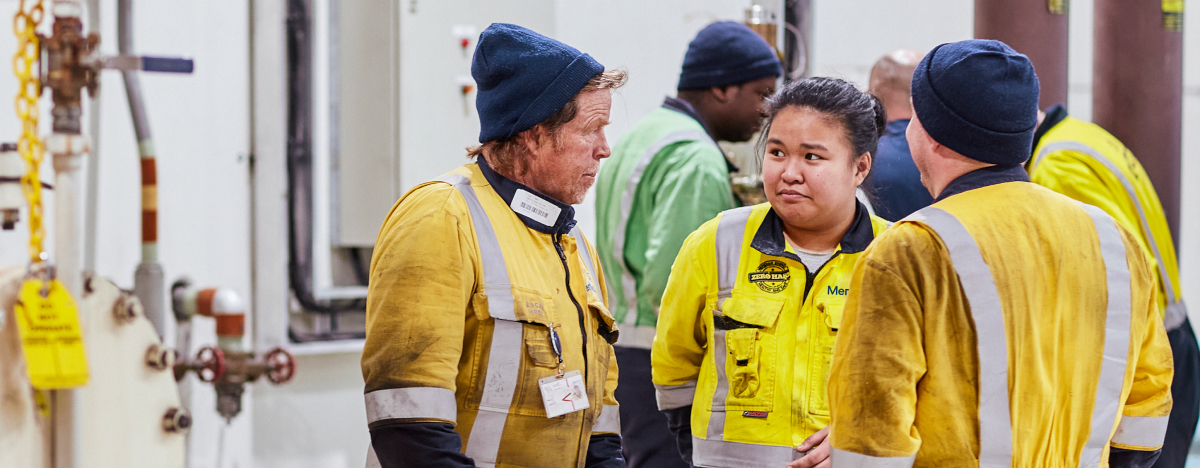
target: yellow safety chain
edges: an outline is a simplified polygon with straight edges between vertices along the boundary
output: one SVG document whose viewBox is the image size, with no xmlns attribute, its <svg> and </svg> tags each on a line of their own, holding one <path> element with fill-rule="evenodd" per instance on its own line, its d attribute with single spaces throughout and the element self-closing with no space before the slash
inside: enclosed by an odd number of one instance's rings
<svg viewBox="0 0 1200 468">
<path fill-rule="evenodd" d="M 41 92 L 39 77 L 40 46 L 37 30 L 44 17 L 43 0 L 39 0 L 27 11 L 26 0 L 20 0 L 19 9 L 14 18 L 13 30 L 18 42 L 18 49 L 13 58 L 13 68 L 20 85 L 20 89 L 15 99 L 16 114 L 22 123 L 22 131 L 18 143 L 18 150 L 28 169 L 20 181 L 29 206 L 29 216 L 28 223 L 30 228 L 29 251 L 32 264 L 46 260 L 43 244 L 45 233 L 42 220 L 43 212 L 39 171 L 44 157 L 44 146 L 38 136 L 39 100 Z"/>
</svg>

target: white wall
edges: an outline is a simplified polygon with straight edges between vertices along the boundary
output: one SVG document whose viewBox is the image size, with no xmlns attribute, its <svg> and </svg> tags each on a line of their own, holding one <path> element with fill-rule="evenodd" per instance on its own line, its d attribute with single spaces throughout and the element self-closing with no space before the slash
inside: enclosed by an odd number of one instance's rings
<svg viewBox="0 0 1200 468">
<path fill-rule="evenodd" d="M 135 1 L 135 48 L 140 52 L 195 57 L 197 70 L 192 76 L 142 75 L 143 86 L 159 156 L 160 250 L 168 281 L 186 273 L 200 284 L 231 286 L 248 297 L 252 290 L 249 162 L 251 118 L 249 0 L 192 1 Z M 198 416 L 191 437 L 193 467 L 362 467 L 367 437 L 357 350 L 328 353 L 316 351 L 300 356 L 296 381 L 278 388 L 257 384 L 246 394 L 244 414 L 227 427 L 214 416 L 211 386 L 193 385 L 192 411 Z M 700 0 L 580 2 L 561 0 L 555 6 L 555 35 L 610 66 L 629 69 L 632 81 L 616 95 L 608 135 L 612 144 L 634 123 L 673 92 L 685 48 L 695 32 L 714 19 L 740 19 L 748 0 Z M 875 0 L 864 2 L 815 2 L 813 74 L 840 76 L 863 84 L 872 61 L 897 46 L 927 49 L 941 42 L 970 38 L 973 12 L 969 1 L 933 0 L 914 2 Z M 119 76 L 105 71 L 101 106 L 99 232 L 98 272 L 129 288 L 138 258 L 139 194 L 136 149 Z M 1196 14 L 1185 15 L 1184 180 L 1200 179 L 1200 48 Z M 1071 104 L 1074 115 L 1090 117 L 1090 3 L 1072 4 Z M 1184 183 L 1181 257 L 1185 291 L 1200 291 L 1200 185 Z M 25 223 L 13 232 L 0 232 L 0 264 L 24 263 Z M 103 0 L 103 47 L 106 52 L 115 52 L 115 0 Z M 16 135 L 17 123 L 9 106 L 0 106 L 0 128 L 10 129 L 6 141 Z M 592 198 L 579 207 L 580 224 L 590 232 L 595 229 Z M 16 44 L 10 34 L 0 34 L 0 55 L 7 57 Z M 16 82 L 4 66 L 0 72 L 0 90 L 13 90 Z M 0 16 L 8 18 L 16 7 L 16 0 L 0 0 Z M 193 344 L 214 342 L 210 330 L 194 335 Z M 253 312 L 282 314 L 283 306 Z M 280 129 L 255 128 L 260 136 Z M 421 2 L 421 8 L 436 8 L 436 2 Z M 259 269 L 280 269 L 279 265 L 257 265 Z M 47 163 L 44 179 L 53 176 Z M 200 321 L 198 330 L 211 325 Z"/>
</svg>

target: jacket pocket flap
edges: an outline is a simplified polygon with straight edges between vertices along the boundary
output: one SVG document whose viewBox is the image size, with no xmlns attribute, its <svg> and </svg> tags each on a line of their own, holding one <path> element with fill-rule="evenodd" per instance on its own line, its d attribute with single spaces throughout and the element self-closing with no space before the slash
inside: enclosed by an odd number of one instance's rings
<svg viewBox="0 0 1200 468">
<path fill-rule="evenodd" d="M 503 314 L 494 312 L 494 307 L 499 304 L 495 301 L 499 298 L 481 293 L 473 295 L 472 302 L 477 318 L 481 320 L 492 318 L 537 324 L 549 326 L 556 319 L 552 301 L 550 297 L 532 290 L 516 287 L 512 287 L 513 305 L 512 303 L 513 317 L 507 317 Z"/>
<path fill-rule="evenodd" d="M 786 301 L 782 298 L 777 298 L 758 296 L 740 296 L 736 294 L 724 302 L 723 306 L 722 315 L 735 321 L 763 328 L 769 328 L 774 325 Z"/>
</svg>

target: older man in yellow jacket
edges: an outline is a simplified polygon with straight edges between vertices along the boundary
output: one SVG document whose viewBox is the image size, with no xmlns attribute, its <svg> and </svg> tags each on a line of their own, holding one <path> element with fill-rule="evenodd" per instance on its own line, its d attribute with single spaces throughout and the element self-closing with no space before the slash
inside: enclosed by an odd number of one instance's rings
<svg viewBox="0 0 1200 468">
<path fill-rule="evenodd" d="M 1063 105 L 1054 105 L 1045 112 L 1039 112 L 1039 125 L 1035 134 L 1033 155 L 1027 163 L 1031 181 L 1085 203 L 1101 208 L 1137 237 L 1146 256 L 1153 260 L 1152 268 L 1156 277 L 1157 303 L 1163 312 L 1164 323 L 1174 356 L 1175 372 L 1172 387 L 1174 403 L 1161 456 L 1154 466 L 1162 468 L 1182 468 L 1185 464 L 1197 424 L 1200 394 L 1200 351 L 1183 302 L 1176 252 L 1162 205 L 1149 177 L 1135 155 L 1115 137 L 1099 126 L 1070 116 Z"/>
<path fill-rule="evenodd" d="M 571 204 L 580 203 L 609 151 L 603 132 L 611 105 L 610 89 L 622 85 L 625 73 L 608 71 L 586 54 L 518 25 L 492 24 L 480 35 L 471 70 L 479 87 L 480 145 L 468 151 L 477 160 L 410 191 L 396 203 L 382 226 L 372 260 L 362 364 L 366 408 L 375 462 L 384 467 L 570 467 L 623 468 L 616 400 L 617 369 L 612 347 L 618 331 L 605 302 L 605 287 L 594 251 L 576 227 Z"/>
<path fill-rule="evenodd" d="M 865 251 L 854 272 L 830 378 L 832 458 L 834 467 L 964 466 L 1003 467 L 1149 466 L 1158 456 L 1171 407 L 1172 358 L 1156 302 L 1153 272 L 1135 236 L 1100 210 L 1031 183 L 1021 164 L 1028 158 L 1036 123 L 1038 83 L 1029 60 L 999 41 L 973 40 L 936 46 L 915 71 L 912 89 L 914 116 L 907 133 L 913 156 L 936 203 L 898 222 Z"/>
</svg>

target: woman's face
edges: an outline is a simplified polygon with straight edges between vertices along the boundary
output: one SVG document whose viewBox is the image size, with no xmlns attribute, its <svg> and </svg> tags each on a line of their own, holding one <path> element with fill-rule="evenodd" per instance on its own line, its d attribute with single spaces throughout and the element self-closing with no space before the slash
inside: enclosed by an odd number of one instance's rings
<svg viewBox="0 0 1200 468">
<path fill-rule="evenodd" d="M 822 231 L 839 227 L 854 215 L 856 189 L 866 176 L 870 167 L 870 154 L 854 155 L 846 130 L 836 118 L 808 108 L 792 106 L 778 112 L 772 122 L 766 144 L 763 165 L 763 176 L 766 196 L 775 211 L 787 226 L 805 231 Z"/>
</svg>

